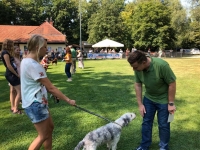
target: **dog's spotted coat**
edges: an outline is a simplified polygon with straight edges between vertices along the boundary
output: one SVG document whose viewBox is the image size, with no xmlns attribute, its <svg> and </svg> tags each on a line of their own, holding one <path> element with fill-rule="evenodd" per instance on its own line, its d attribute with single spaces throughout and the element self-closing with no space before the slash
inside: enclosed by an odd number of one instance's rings
<svg viewBox="0 0 200 150">
<path fill-rule="evenodd" d="M 95 130 L 90 132 L 85 136 L 83 140 L 78 143 L 74 150 L 81 150 L 82 146 L 84 150 L 96 150 L 96 148 L 100 145 L 104 143 L 107 143 L 107 146 L 109 150 L 116 150 L 117 148 L 117 144 L 120 138 L 122 127 L 123 127 L 129 124 L 136 116 L 134 113 L 127 113 L 123 115 L 122 115 L 119 119 L 115 120 L 115 122 L 107 124 Z"/>
</svg>

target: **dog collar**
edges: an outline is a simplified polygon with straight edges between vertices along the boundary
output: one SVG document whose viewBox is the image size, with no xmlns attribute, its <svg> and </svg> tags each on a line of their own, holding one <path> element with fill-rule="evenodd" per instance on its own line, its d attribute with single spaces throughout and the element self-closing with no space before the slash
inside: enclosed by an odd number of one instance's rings
<svg viewBox="0 0 200 150">
<path fill-rule="evenodd" d="M 115 122 L 111 122 L 117 124 L 118 125 L 122 128 L 123 127 L 119 124 Z"/>
</svg>

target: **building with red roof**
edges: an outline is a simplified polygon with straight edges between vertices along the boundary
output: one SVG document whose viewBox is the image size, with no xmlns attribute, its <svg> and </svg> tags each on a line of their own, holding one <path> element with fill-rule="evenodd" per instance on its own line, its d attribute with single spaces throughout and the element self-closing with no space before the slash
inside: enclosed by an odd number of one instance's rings
<svg viewBox="0 0 200 150">
<path fill-rule="evenodd" d="M 29 26 L 11 25 L 0 25 L 0 49 L 1 49 L 3 41 L 6 39 L 10 39 L 14 41 L 16 46 L 17 44 L 23 52 L 25 50 L 27 49 L 27 42 L 30 37 L 35 34 L 38 34 L 42 36 L 46 39 L 47 39 L 48 47 L 48 51 L 55 50 L 62 51 L 66 46 L 67 41 L 66 37 L 67 36 L 63 34 L 54 27 L 53 26 L 53 22 L 50 22 L 46 21 L 39 26 Z"/>
</svg>

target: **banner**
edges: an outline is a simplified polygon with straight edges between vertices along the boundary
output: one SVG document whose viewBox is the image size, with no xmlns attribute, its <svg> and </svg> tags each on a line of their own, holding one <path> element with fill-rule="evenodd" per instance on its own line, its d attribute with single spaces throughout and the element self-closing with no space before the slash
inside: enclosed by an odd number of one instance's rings
<svg viewBox="0 0 200 150">
<path fill-rule="evenodd" d="M 122 58 L 122 54 L 120 53 L 87 53 L 87 58 L 90 59 L 108 59 L 106 58 L 111 59 L 118 58 Z"/>
</svg>

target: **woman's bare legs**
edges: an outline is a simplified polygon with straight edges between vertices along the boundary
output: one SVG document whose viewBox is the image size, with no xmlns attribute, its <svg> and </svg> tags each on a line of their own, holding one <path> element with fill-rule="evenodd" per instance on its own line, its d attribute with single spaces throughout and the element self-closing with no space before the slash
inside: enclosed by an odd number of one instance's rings
<svg viewBox="0 0 200 150">
<path fill-rule="evenodd" d="M 15 102 L 16 92 L 13 86 L 9 84 L 10 88 L 10 101 L 11 107 L 11 111 L 13 111 L 15 106 Z"/>
<path fill-rule="evenodd" d="M 18 112 L 18 107 L 21 97 L 21 90 L 20 85 L 16 85 L 18 86 L 13 86 L 13 88 L 14 88 L 16 92 L 16 96 L 14 100 L 14 106 L 13 113 Z"/>
<path fill-rule="evenodd" d="M 45 120 L 41 122 L 34 124 L 35 127 L 38 133 L 38 135 L 31 144 L 32 145 L 30 145 L 28 150 L 39 150 L 43 143 L 44 147 L 44 149 L 47 150 L 52 150 L 52 134 L 54 126 L 53 123 L 51 115 L 48 116 L 50 117 Z"/>
</svg>

